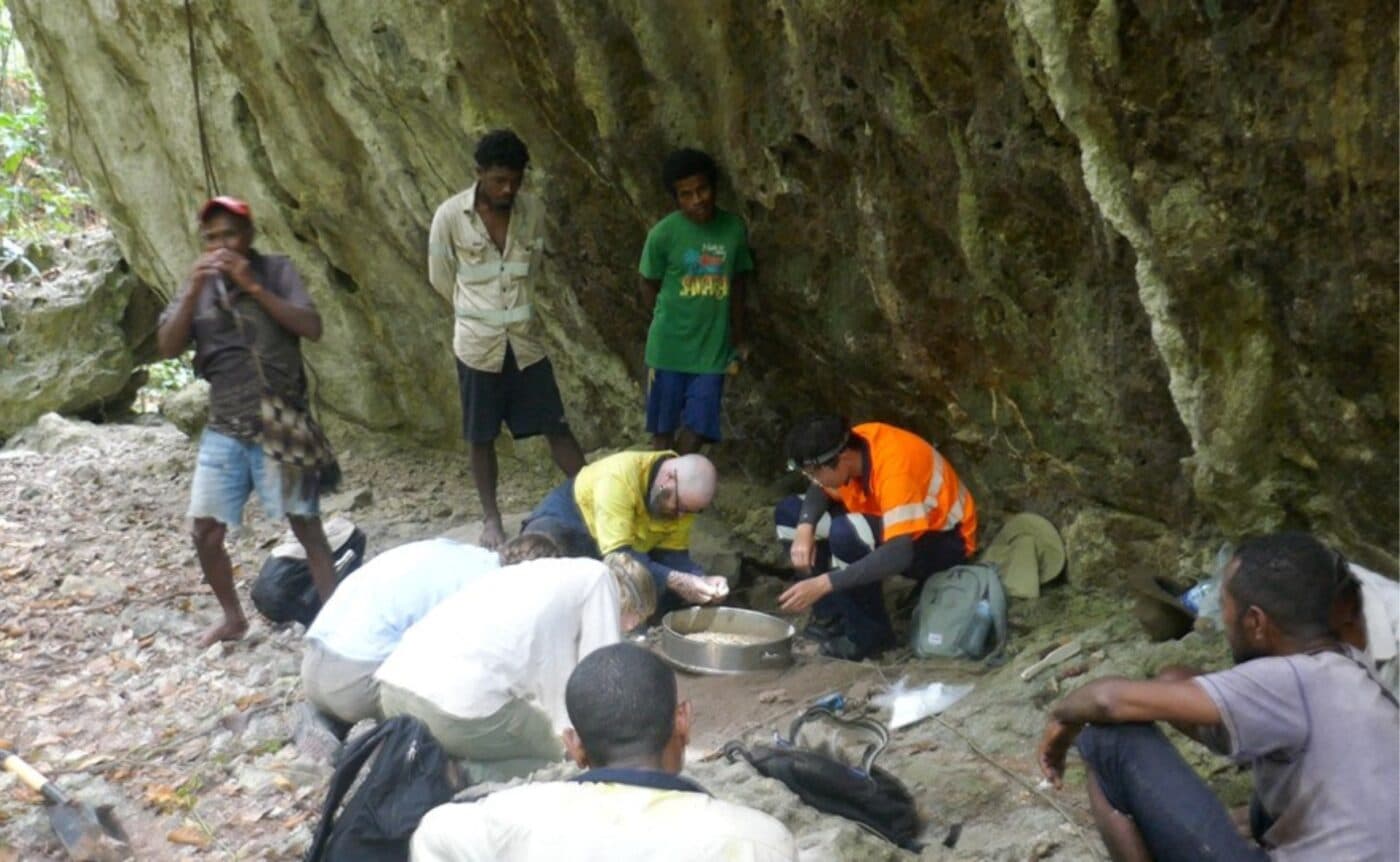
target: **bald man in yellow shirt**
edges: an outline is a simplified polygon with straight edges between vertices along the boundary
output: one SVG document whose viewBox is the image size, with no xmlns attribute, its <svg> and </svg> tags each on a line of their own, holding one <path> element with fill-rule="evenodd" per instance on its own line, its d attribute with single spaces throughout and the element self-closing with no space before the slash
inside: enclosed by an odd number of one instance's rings
<svg viewBox="0 0 1400 862">
<path fill-rule="evenodd" d="M 679 455 L 673 451 L 627 451 L 605 457 L 584 467 L 576 476 L 554 489 L 526 520 L 522 532 L 537 532 L 552 536 L 569 555 L 599 557 L 615 551 L 630 553 L 645 565 L 654 577 L 659 598 L 658 609 L 664 611 L 687 604 L 706 604 L 722 600 L 729 590 L 723 576 L 706 575 L 689 554 L 690 533 L 695 515 L 711 503 L 718 482 L 714 465 L 701 454 Z"/>
</svg>

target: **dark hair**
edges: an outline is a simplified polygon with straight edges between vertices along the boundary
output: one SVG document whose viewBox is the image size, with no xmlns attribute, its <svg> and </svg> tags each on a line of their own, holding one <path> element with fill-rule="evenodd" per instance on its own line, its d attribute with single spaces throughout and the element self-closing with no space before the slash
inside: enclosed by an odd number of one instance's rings
<svg viewBox="0 0 1400 862">
<path fill-rule="evenodd" d="M 478 167 L 485 170 L 494 167 L 504 167 L 512 170 L 523 171 L 529 163 L 529 152 L 523 141 L 510 129 L 497 129 L 489 132 L 480 139 L 475 151 L 475 159 Z"/>
<path fill-rule="evenodd" d="M 601 767 L 628 758 L 659 756 L 671 738 L 678 696 L 675 674 L 662 660 L 648 650 L 630 643 L 619 643 L 596 650 L 585 657 L 572 672 L 566 685 L 565 700 L 568 716 L 592 765 Z"/>
<path fill-rule="evenodd" d="M 1234 558 L 1237 564 L 1234 574 L 1228 580 L 1227 587 L 1242 613 L 1252 604 L 1263 610 L 1285 635 L 1295 638 L 1310 638 L 1328 634 L 1334 601 L 1347 587 L 1352 577 L 1344 557 L 1309 534 L 1298 532 L 1284 532 L 1249 539 L 1241 544 Z"/>
<path fill-rule="evenodd" d="M 558 543 L 549 535 L 539 532 L 527 532 L 513 538 L 498 550 L 499 561 L 502 567 L 536 559 L 560 557 L 562 553 Z"/>
<path fill-rule="evenodd" d="M 790 430 L 786 438 L 784 451 L 793 469 L 831 462 L 843 450 L 851 447 L 850 424 L 845 417 L 831 414 L 811 414 L 798 420 Z"/>
<path fill-rule="evenodd" d="M 680 180 L 697 175 L 703 175 L 707 178 L 712 189 L 716 187 L 718 182 L 718 168 L 713 158 L 703 151 L 690 148 L 681 148 L 673 151 L 665 157 L 662 167 L 662 183 L 669 195 L 676 197 L 675 184 Z"/>
</svg>

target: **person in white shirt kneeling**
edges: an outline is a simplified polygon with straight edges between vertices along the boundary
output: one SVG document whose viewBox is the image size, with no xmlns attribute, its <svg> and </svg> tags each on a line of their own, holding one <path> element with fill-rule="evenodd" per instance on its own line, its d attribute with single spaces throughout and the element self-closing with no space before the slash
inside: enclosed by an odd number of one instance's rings
<svg viewBox="0 0 1400 862">
<path fill-rule="evenodd" d="M 413 862 L 468 862 L 472 860 L 554 860 L 589 861 L 738 859 L 763 862 L 797 859 L 795 840 L 784 825 L 769 815 L 712 797 L 697 784 L 680 776 L 691 724 L 690 702 L 678 702 L 675 674 L 652 652 L 631 644 L 621 643 L 597 650 L 583 659 L 568 680 L 565 697 L 571 726 L 563 734 L 571 759 L 587 771 L 569 781 L 531 784 L 495 792 L 475 802 L 444 804 L 427 813 L 414 835 L 411 847 Z"/>
<path fill-rule="evenodd" d="M 406 543 L 375 557 L 339 585 L 306 632 L 301 674 L 305 696 L 323 718 L 331 719 L 333 731 L 342 737 L 350 725 L 365 719 L 382 719 L 378 686 L 374 674 L 399 643 L 405 632 L 438 604 L 473 579 L 489 571 L 534 559 L 560 556 L 556 543 L 542 535 L 523 535 L 511 541 L 497 552 L 443 538 Z"/>
<path fill-rule="evenodd" d="M 437 606 L 406 632 L 400 644 L 377 671 L 383 715 L 409 714 L 421 720 L 450 756 L 463 760 L 470 783 L 518 778 L 564 758 L 560 735 L 567 723 L 564 690 L 571 671 L 593 650 L 619 642 L 624 632 L 642 623 L 656 608 L 655 588 L 649 572 L 631 556 L 619 553 L 600 561 L 580 558 L 535 560 L 489 572 L 475 578 Z"/>
</svg>

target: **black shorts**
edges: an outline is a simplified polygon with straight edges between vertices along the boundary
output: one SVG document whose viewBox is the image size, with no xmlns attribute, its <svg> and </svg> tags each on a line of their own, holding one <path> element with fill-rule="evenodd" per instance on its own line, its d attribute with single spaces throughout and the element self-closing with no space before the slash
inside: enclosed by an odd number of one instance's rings
<svg viewBox="0 0 1400 862">
<path fill-rule="evenodd" d="M 545 358 L 522 370 L 518 367 L 512 350 L 508 345 L 501 372 L 488 372 L 467 367 L 459 358 L 456 362 L 463 419 L 463 435 L 470 443 L 486 443 L 496 440 L 503 420 L 516 440 L 542 434 L 553 436 L 567 432 L 568 428 L 561 399 L 549 360 Z"/>
</svg>

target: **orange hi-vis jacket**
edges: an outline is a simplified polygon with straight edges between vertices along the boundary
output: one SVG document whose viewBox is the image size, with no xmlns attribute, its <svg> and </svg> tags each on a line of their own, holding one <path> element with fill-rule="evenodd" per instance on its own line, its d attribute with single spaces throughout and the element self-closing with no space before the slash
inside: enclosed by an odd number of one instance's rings
<svg viewBox="0 0 1400 862">
<path fill-rule="evenodd" d="M 916 538 L 925 532 L 958 529 L 969 557 L 975 552 L 977 521 L 974 501 L 949 462 L 929 443 L 914 433 L 883 423 L 865 423 L 853 427 L 851 433 L 865 441 L 869 451 L 869 467 L 866 475 L 852 480 L 827 494 L 843 504 L 849 512 L 881 517 L 883 542 L 905 534 Z"/>
</svg>

